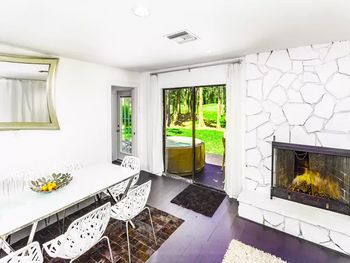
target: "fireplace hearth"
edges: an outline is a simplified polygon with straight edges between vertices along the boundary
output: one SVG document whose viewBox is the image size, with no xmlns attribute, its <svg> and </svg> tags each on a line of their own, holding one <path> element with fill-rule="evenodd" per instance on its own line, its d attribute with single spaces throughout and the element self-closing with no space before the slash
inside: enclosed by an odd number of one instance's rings
<svg viewBox="0 0 350 263">
<path fill-rule="evenodd" d="M 284 143 L 272 141 L 272 169 L 271 198 L 276 197 L 285 199 L 345 214 L 350 215 L 350 150 L 337 149 L 331 148 Z"/>
</svg>

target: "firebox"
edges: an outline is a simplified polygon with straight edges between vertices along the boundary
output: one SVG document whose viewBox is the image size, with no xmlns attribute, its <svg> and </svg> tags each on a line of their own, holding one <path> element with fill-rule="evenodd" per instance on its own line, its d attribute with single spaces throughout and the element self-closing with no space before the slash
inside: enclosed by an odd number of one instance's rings
<svg viewBox="0 0 350 263">
<path fill-rule="evenodd" d="M 272 141 L 272 168 L 271 197 L 277 197 L 337 212 L 344 214 L 350 215 L 350 150 L 346 150 L 340 149 L 284 143 Z"/>
</svg>

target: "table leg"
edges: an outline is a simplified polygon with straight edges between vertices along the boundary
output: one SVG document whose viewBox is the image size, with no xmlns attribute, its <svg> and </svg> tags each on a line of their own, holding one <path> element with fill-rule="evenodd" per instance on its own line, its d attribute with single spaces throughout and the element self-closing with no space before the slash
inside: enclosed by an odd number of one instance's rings
<svg viewBox="0 0 350 263">
<path fill-rule="evenodd" d="M 6 241 L 6 236 L 1 236 L 0 239 L 0 250 L 1 248 L 4 252 L 5 251 L 6 254 L 9 254 L 15 251 L 13 249 Z"/>
<path fill-rule="evenodd" d="M 28 238 L 28 240 L 27 244 L 29 244 L 33 242 L 34 236 L 35 235 L 38 223 L 39 222 L 35 221 L 32 226 L 30 234 Z"/>
<path fill-rule="evenodd" d="M 127 194 L 131 186 L 133 180 L 136 175 L 135 175 L 133 176 L 129 179 L 129 180 L 128 184 L 123 194 L 122 198 L 124 198 Z"/>
<path fill-rule="evenodd" d="M 131 186 L 133 180 L 136 175 L 132 176 L 129 180 L 126 188 L 125 189 L 124 193 L 120 194 L 117 198 L 111 193 L 109 189 L 107 189 L 107 191 L 110 196 L 114 201 L 116 203 L 117 203 L 126 196 Z"/>
<path fill-rule="evenodd" d="M 65 222 L 66 214 L 66 210 L 64 210 L 64 213 L 62 223 L 61 234 L 63 234 L 65 230 Z"/>
</svg>

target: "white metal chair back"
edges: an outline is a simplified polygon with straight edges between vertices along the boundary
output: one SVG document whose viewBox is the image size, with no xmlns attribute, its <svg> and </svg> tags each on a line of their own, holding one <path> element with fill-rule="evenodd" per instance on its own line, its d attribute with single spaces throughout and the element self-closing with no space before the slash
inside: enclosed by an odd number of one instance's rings
<svg viewBox="0 0 350 263">
<path fill-rule="evenodd" d="M 138 173 L 133 179 L 131 186 L 134 186 L 137 182 L 139 178 L 140 168 L 140 160 L 138 157 L 130 156 L 125 156 L 123 159 L 121 166 L 122 167 L 130 169 L 138 172 Z"/>
<path fill-rule="evenodd" d="M 125 221 L 129 221 L 140 213 L 145 207 L 150 193 L 151 187 L 151 181 L 149 181 L 131 190 L 127 194 L 127 196 L 115 205 L 111 207 L 112 217 L 121 220 Z"/>
<path fill-rule="evenodd" d="M 83 254 L 99 242 L 104 233 L 109 221 L 110 217 L 110 203 L 108 202 L 85 215 L 78 219 L 72 222 L 65 233 L 56 242 L 50 243 L 49 241 L 48 245 L 44 244 L 45 249 L 50 256 L 63 258 L 70 259 L 76 258 Z"/>
<path fill-rule="evenodd" d="M 139 178 L 140 168 L 140 159 L 136 157 L 132 156 L 125 156 L 123 160 L 121 166 L 122 167 L 135 171 L 137 171 L 137 173 L 132 180 L 130 187 L 133 187 L 137 182 Z M 109 191 L 115 199 L 115 200 L 119 200 L 121 194 L 124 194 L 129 182 L 129 180 L 125 180 L 112 187 L 108 189 Z M 107 195 L 108 195 L 108 191 L 103 192 Z"/>
<path fill-rule="evenodd" d="M 34 242 L 16 251 L 11 253 L 4 257 L 0 259 L 0 263 L 41 263 L 43 262 L 43 258 L 39 243 L 38 242 Z"/>
</svg>

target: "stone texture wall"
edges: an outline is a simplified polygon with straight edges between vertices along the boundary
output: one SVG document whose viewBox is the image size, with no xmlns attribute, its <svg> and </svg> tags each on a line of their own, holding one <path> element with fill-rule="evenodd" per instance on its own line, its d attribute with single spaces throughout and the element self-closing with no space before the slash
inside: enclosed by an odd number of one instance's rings
<svg viewBox="0 0 350 263">
<path fill-rule="evenodd" d="M 277 141 L 339 148 L 350 149 L 350 41 L 343 41 L 319 45 L 313 45 L 302 47 L 255 54 L 246 56 L 246 92 L 245 103 L 246 125 L 246 164 L 243 189 L 266 194 L 266 198 L 269 198 L 271 179 L 271 142 L 274 135 Z M 240 214 L 253 220 L 322 245 L 350 254 L 350 237 L 330 230 L 311 225 L 296 219 L 291 219 L 284 215 L 279 215 L 248 205 L 243 202 L 240 206 Z"/>
<path fill-rule="evenodd" d="M 247 82 L 245 107 L 246 115 L 246 165 L 245 184 L 248 189 L 269 193 L 271 177 L 271 142 L 274 134 L 277 141 L 322 146 L 350 149 L 350 41 L 345 41 L 319 45 L 315 45 L 251 55 L 246 56 L 246 78 Z"/>
</svg>

